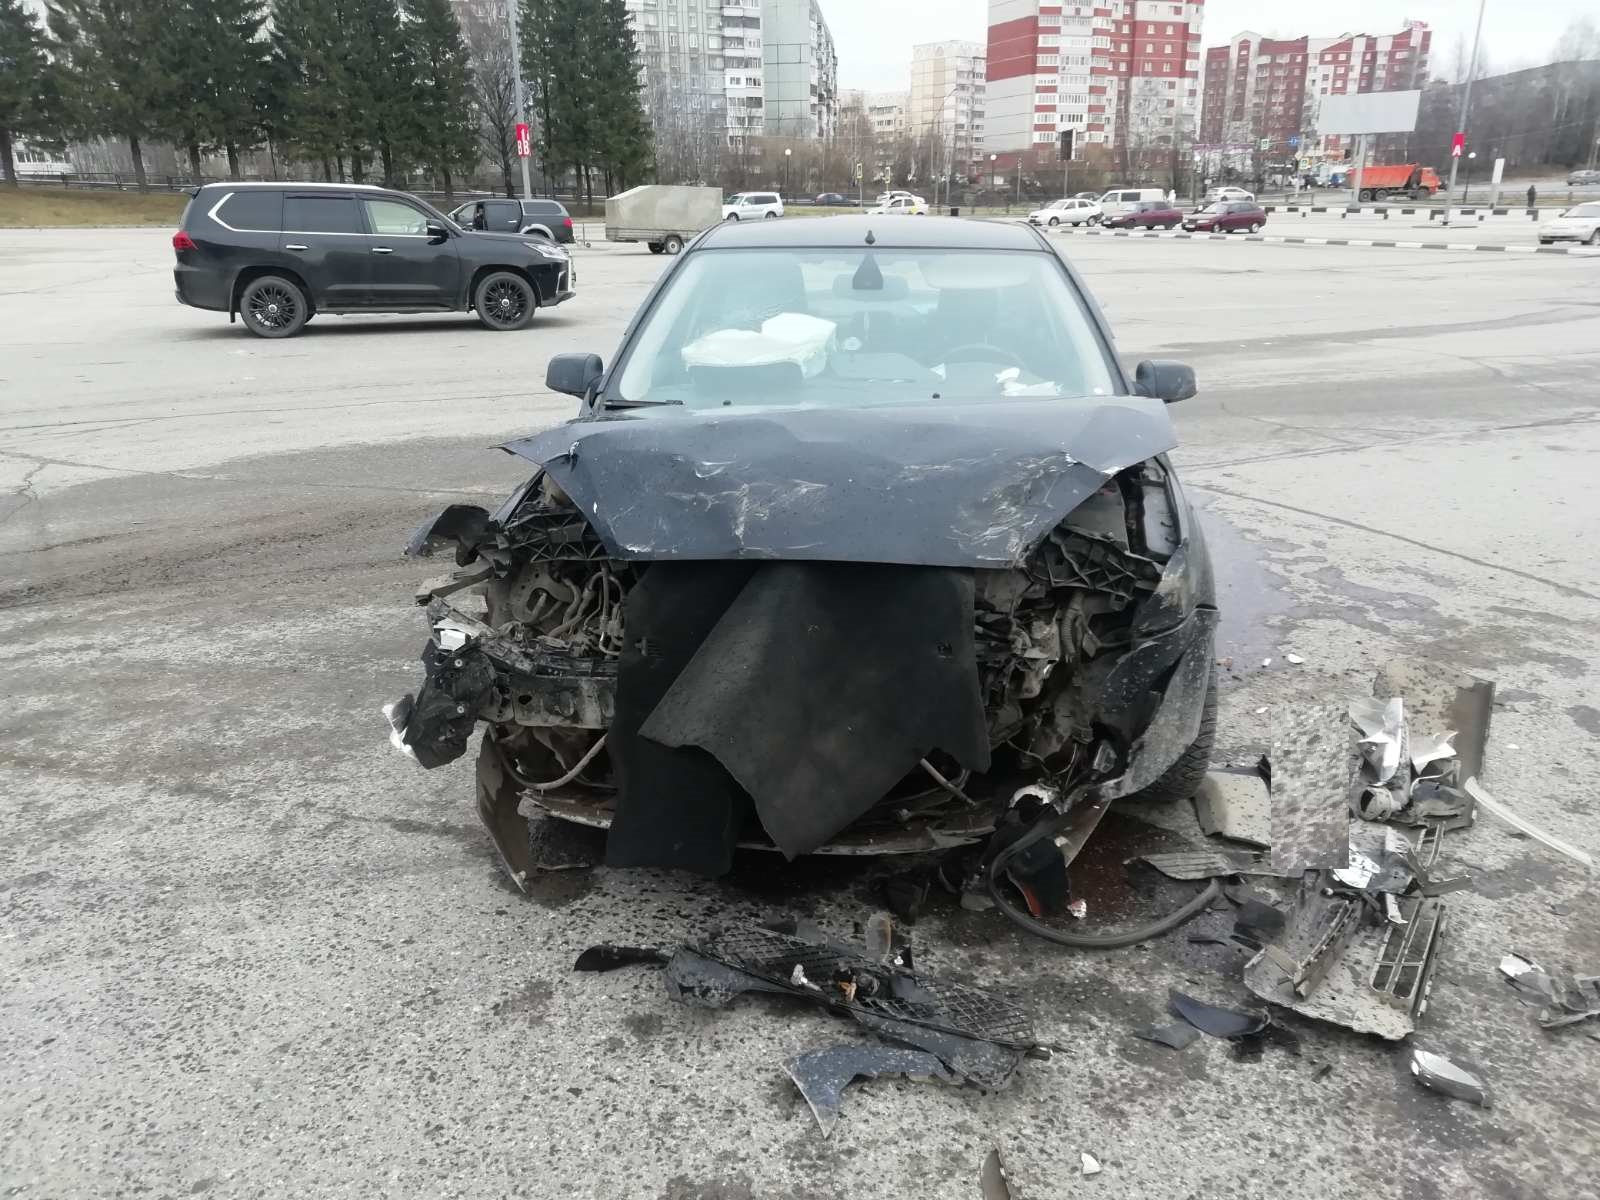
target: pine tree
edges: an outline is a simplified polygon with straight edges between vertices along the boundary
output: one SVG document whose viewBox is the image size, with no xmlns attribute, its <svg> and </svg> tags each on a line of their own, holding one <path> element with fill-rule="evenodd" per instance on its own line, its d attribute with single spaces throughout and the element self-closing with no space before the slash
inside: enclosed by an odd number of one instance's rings
<svg viewBox="0 0 1600 1200">
<path fill-rule="evenodd" d="M 384 185 L 399 187 L 422 146 L 422 126 L 414 103 L 413 88 L 417 73 L 414 49 L 404 32 L 394 0 L 343 0 L 341 57 L 346 84 L 346 106 L 366 128 L 364 138 L 378 155 Z M 359 178 L 364 173 L 353 165 L 352 173 Z"/>
<path fill-rule="evenodd" d="M 646 174 L 653 155 L 651 130 L 642 102 L 633 34 L 629 25 L 623 0 L 591 0 L 594 23 L 591 41 L 591 52 L 594 126 L 597 134 L 592 153 L 604 174 L 606 191 L 622 190 Z"/>
<path fill-rule="evenodd" d="M 562 166 L 569 163 L 570 132 L 563 113 L 558 117 L 558 109 L 563 109 L 562 93 L 571 84 L 563 65 L 577 59 L 576 29 L 569 16 L 578 8 L 568 0 L 521 0 L 519 24 L 520 51 L 528 118 L 536 131 L 538 158 L 548 192 L 551 184 L 551 168 L 556 165 L 558 177 Z"/>
<path fill-rule="evenodd" d="M 44 32 L 33 13 L 24 8 L 20 0 L 0 0 L 0 183 L 13 187 L 18 186 L 14 157 L 14 140 L 22 136 L 51 138 L 59 131 L 60 115 L 55 99 L 55 72 L 45 51 L 46 41 Z"/>
<path fill-rule="evenodd" d="M 269 95 L 268 114 L 274 137 L 322 165 L 325 179 L 335 179 L 334 163 L 356 158 L 353 150 L 362 140 L 349 102 L 350 86 L 345 67 L 346 50 L 341 5 L 332 0 L 275 0 L 272 21 L 272 57 L 268 82 Z"/>
<path fill-rule="evenodd" d="M 170 19 L 171 0 L 49 0 L 48 24 L 57 41 L 52 49 L 63 66 L 68 123 L 75 134 L 110 134 L 126 140 L 140 191 L 148 189 L 141 142 L 158 130 L 161 98 L 171 85 L 162 73 L 161 34 Z"/>
<path fill-rule="evenodd" d="M 405 37 L 413 47 L 417 73 L 413 96 L 418 122 L 418 160 L 441 177 L 446 197 L 453 197 L 453 173 L 468 168 L 477 161 L 477 137 L 471 106 L 472 69 L 460 26 L 448 0 L 405 0 Z"/>
<path fill-rule="evenodd" d="M 230 176 L 238 176 L 240 155 L 258 145 L 264 120 L 269 46 L 262 33 L 266 15 L 264 0 L 174 0 L 172 17 L 161 38 L 162 75 L 166 86 L 160 102 L 160 132 L 187 152 L 192 173 L 199 177 L 201 149 L 215 147 L 227 151 Z"/>
</svg>

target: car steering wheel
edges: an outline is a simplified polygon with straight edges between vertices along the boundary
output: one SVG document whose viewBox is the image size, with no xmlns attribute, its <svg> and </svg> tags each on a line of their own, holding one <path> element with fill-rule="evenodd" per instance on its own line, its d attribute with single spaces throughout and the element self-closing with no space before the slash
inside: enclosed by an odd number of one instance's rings
<svg viewBox="0 0 1600 1200">
<path fill-rule="evenodd" d="M 960 345 L 951 349 L 942 356 L 946 364 L 958 362 L 1003 362 L 1019 369 L 1026 369 L 1026 365 L 1017 354 L 1004 348 L 987 343 L 974 342 Z"/>
</svg>

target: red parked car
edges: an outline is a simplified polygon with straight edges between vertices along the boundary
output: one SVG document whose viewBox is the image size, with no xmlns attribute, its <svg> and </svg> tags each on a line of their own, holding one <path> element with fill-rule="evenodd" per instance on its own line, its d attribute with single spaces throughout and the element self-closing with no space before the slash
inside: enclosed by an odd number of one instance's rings
<svg viewBox="0 0 1600 1200">
<path fill-rule="evenodd" d="M 1183 229 L 1192 232 L 1230 232 L 1236 230 L 1244 230 L 1250 233 L 1258 233 L 1267 220 L 1266 211 L 1255 201 L 1217 201 L 1184 218 Z"/>
<path fill-rule="evenodd" d="M 1167 201 L 1142 201 L 1135 204 L 1126 212 L 1106 214 L 1102 224 L 1108 228 L 1157 228 L 1172 229 L 1183 221 L 1183 213 Z"/>
</svg>

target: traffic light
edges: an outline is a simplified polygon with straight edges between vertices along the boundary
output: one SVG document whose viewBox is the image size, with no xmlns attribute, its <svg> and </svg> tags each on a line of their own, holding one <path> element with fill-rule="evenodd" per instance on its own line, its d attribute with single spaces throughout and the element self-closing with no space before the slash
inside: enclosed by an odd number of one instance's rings
<svg viewBox="0 0 1600 1200">
<path fill-rule="evenodd" d="M 1073 157 L 1075 130 L 1068 129 L 1060 132 L 1059 137 L 1059 160 L 1064 162 L 1070 161 Z"/>
</svg>

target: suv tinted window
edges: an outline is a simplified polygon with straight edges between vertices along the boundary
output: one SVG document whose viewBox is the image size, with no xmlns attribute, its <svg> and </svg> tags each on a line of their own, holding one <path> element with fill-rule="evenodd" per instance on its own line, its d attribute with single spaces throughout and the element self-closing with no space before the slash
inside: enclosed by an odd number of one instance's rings
<svg viewBox="0 0 1600 1200">
<path fill-rule="evenodd" d="M 313 233 L 365 233 L 353 198 L 337 196 L 290 196 L 284 198 L 284 217 L 283 226 L 286 231 Z"/>
<path fill-rule="evenodd" d="M 398 201 L 383 199 L 366 199 L 363 203 L 371 230 L 376 234 L 391 235 L 425 235 L 427 220 L 421 212 L 411 206 Z"/>
<path fill-rule="evenodd" d="M 279 232 L 282 200 L 282 192 L 267 189 L 235 192 L 227 196 L 215 210 L 217 218 L 228 227 L 241 231 Z"/>
</svg>

